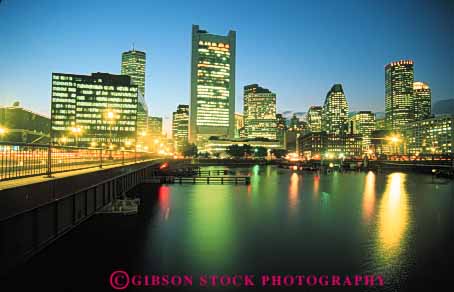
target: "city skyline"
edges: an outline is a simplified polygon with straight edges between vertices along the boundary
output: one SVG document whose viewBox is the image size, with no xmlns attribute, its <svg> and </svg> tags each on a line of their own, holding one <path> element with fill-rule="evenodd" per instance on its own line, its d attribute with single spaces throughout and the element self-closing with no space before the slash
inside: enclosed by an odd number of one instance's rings
<svg viewBox="0 0 454 292">
<path fill-rule="evenodd" d="M 329 14 L 311 27 L 314 31 L 325 29 L 325 40 L 304 28 L 305 20 L 285 21 L 275 29 L 262 21 L 253 26 L 243 14 L 230 18 L 231 9 L 224 3 L 218 4 L 225 8 L 221 14 L 222 22 L 212 16 L 200 16 L 193 10 L 189 9 L 178 25 L 173 25 L 165 35 L 163 41 L 159 41 L 161 36 L 156 30 L 146 34 L 141 29 L 114 42 L 112 34 L 98 35 L 101 42 L 85 47 L 80 42 L 76 52 L 72 46 L 49 58 L 54 49 L 49 46 L 41 47 L 37 37 L 55 41 L 60 39 L 59 35 L 48 31 L 52 23 L 61 25 L 61 30 L 67 28 L 76 33 L 75 26 L 82 17 L 80 9 L 75 11 L 72 22 L 65 22 L 65 9 L 72 10 L 49 1 L 45 1 L 42 8 L 31 2 L 24 1 L 29 7 L 30 18 L 44 23 L 43 31 L 32 36 L 30 24 L 15 25 L 14 15 L 21 10 L 21 5 L 10 1 L 2 1 L 0 8 L 0 17 L 14 29 L 4 31 L 0 27 L 0 34 L 7 36 L 5 44 L 0 50 L 0 57 L 5 64 L 0 69 L 0 104 L 7 106 L 18 99 L 26 108 L 32 108 L 42 114 L 50 115 L 50 85 L 48 81 L 52 72 L 70 72 L 76 74 L 87 74 L 98 71 L 119 74 L 118 61 L 121 52 L 129 50 L 134 42 L 137 49 L 146 52 L 150 59 L 146 74 L 147 100 L 151 115 L 164 116 L 165 130 L 169 132 L 170 116 L 176 104 L 189 102 L 190 34 L 191 25 L 197 23 L 215 34 L 224 34 L 229 30 L 237 30 L 237 89 L 252 83 L 266 84 L 269 89 L 278 94 L 277 107 L 279 113 L 287 110 L 306 111 L 310 106 L 322 104 L 327 90 L 335 83 L 342 83 L 352 111 L 367 110 L 384 112 L 384 79 L 383 68 L 388 62 L 409 58 L 415 62 L 415 80 L 426 82 L 431 86 L 433 101 L 454 97 L 453 79 L 453 40 L 449 37 L 454 29 L 449 25 L 450 5 L 441 3 L 428 7 L 424 13 L 417 9 L 419 2 L 412 2 L 412 15 L 416 14 L 419 20 L 410 24 L 409 3 L 404 1 L 394 4 L 402 9 L 400 16 L 395 11 L 386 16 L 392 24 L 398 17 L 403 17 L 401 31 L 419 30 L 427 33 L 422 36 L 411 36 L 407 33 L 400 34 L 397 43 L 386 42 L 387 38 L 395 42 L 390 24 L 380 27 L 383 15 L 390 3 L 354 5 L 355 1 L 348 2 L 343 11 L 364 24 L 365 32 L 354 31 L 354 21 L 348 21 L 338 39 L 339 46 L 331 51 L 326 46 L 331 33 L 339 33 L 333 22 L 327 19 L 340 4 L 324 5 L 323 10 L 315 4 L 309 5 L 311 11 L 317 15 Z M 304 4 L 287 2 L 279 8 L 276 3 L 269 3 L 257 8 L 266 14 L 277 10 L 279 18 L 283 15 L 295 16 L 292 10 Z M 70 46 L 75 41 L 88 41 L 98 34 L 86 32 L 64 41 Z M 357 42 L 379 31 L 383 34 L 366 45 Z M 237 90 L 235 95 L 236 111 L 242 111 L 242 92 Z M 362 11 L 370 11 L 377 9 L 372 21 L 359 17 Z M 50 5 L 54 14 L 48 22 L 40 12 Z M 121 5 L 107 8 L 105 17 L 119 13 Z M 269 31 L 268 48 L 255 44 L 258 38 L 263 39 Z M 23 47 L 11 48 L 21 36 L 27 36 Z M 294 39 L 292 33 L 296 29 L 303 29 L 297 36 L 304 36 L 304 42 Z M 160 3 L 161 15 L 168 15 L 170 7 Z M 347 44 L 360 54 L 345 55 Z M 103 1 L 95 1 L 93 13 L 101 9 Z M 138 1 L 143 5 L 145 13 L 154 13 L 146 3 Z M 371 47 L 382 41 L 381 54 Z M 62 44 L 56 43 L 56 50 L 65 48 Z M 206 8 L 209 12 L 216 7 L 206 4 Z M 82 15 L 89 21 L 94 15 Z M 314 55 L 314 49 L 321 49 L 320 53 Z M 146 24 L 138 19 L 135 23 Z M 169 63 L 169 58 L 178 56 Z M 364 56 L 367 48 L 372 49 Z M 255 6 L 253 2 L 245 5 Z M 339 58 L 343 53 L 346 58 Z"/>
</svg>

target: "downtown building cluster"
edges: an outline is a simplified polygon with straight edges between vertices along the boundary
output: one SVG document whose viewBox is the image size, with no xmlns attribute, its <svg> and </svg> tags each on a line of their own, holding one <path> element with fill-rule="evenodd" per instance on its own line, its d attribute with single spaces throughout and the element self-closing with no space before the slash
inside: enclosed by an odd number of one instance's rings
<svg viewBox="0 0 454 292">
<path fill-rule="evenodd" d="M 303 120 L 295 115 L 288 119 L 277 111 L 277 94 L 257 83 L 243 86 L 243 113 L 235 113 L 235 103 L 236 31 L 229 31 L 227 35 L 214 35 L 193 24 L 192 31 L 189 103 L 178 105 L 172 116 L 172 140 L 162 136 L 163 122 L 162 117 L 151 117 L 145 99 L 146 53 L 134 49 L 123 53 L 121 60 L 121 74 L 95 73 L 88 75 L 61 73 L 52 73 L 52 87 L 50 129 L 46 136 L 55 144 L 85 147 L 102 147 L 146 150 L 163 154 L 182 153 L 186 145 L 195 144 L 200 152 L 211 154 L 222 154 L 231 145 L 248 145 L 273 149 L 284 149 L 306 159 L 320 159 L 324 157 L 340 158 L 345 157 L 360 158 L 366 155 L 410 154 L 415 155 L 453 153 L 453 115 L 433 116 L 431 112 L 432 91 L 427 83 L 414 80 L 414 61 L 402 60 L 389 63 L 385 67 L 385 117 L 379 117 L 370 111 L 351 112 L 342 84 L 334 84 L 327 93 L 323 104 L 310 105 Z"/>
<path fill-rule="evenodd" d="M 145 100 L 146 53 L 133 49 L 122 53 L 120 75 L 100 72 L 89 75 L 58 73 L 52 73 L 52 84 L 50 133 L 52 142 L 59 145 L 85 147 L 104 147 L 102 148 L 150 151 L 158 151 L 156 144 L 162 144 L 162 118 L 149 116 L 149 110 Z"/>
</svg>

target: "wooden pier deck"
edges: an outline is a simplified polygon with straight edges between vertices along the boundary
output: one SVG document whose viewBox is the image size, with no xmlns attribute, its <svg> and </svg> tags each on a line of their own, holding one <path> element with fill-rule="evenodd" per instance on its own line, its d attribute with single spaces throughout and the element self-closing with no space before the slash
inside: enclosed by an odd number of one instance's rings
<svg viewBox="0 0 454 292">
<path fill-rule="evenodd" d="M 250 185 L 251 180 L 249 176 L 195 176 L 191 177 L 175 176 L 157 176 L 146 181 L 150 183 L 173 184 L 232 184 L 241 184 Z"/>
</svg>

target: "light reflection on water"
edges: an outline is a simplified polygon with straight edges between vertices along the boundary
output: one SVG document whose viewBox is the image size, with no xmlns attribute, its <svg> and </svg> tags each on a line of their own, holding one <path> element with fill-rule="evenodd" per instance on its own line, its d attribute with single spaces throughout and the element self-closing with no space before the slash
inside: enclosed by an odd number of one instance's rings
<svg viewBox="0 0 454 292">
<path fill-rule="evenodd" d="M 409 200 L 410 196 L 417 197 L 434 191 L 434 187 L 424 182 L 419 175 L 399 173 L 384 174 L 364 173 L 343 173 L 323 174 L 294 172 L 273 167 L 257 165 L 251 168 L 236 170 L 237 175 L 252 174 L 250 186 L 238 185 L 174 185 L 159 188 L 159 208 L 172 208 L 167 224 L 162 224 L 157 227 L 173 234 L 174 254 L 150 255 L 159 258 L 179 256 L 179 262 L 172 263 L 167 269 L 190 272 L 215 271 L 226 273 L 239 272 L 262 273 L 267 271 L 299 273 L 305 271 L 322 273 L 330 271 L 342 274 L 350 274 L 363 272 L 384 274 L 391 291 L 401 286 L 406 279 L 402 274 L 411 274 L 416 260 L 415 245 L 416 199 Z M 441 200 L 449 200 L 452 189 L 452 183 L 437 186 L 438 195 L 429 198 L 446 209 L 438 210 L 440 226 L 448 226 L 447 221 L 453 205 L 437 202 Z M 424 237 L 419 239 L 432 246 L 439 244 L 430 233 L 447 231 L 440 228 L 424 230 Z M 154 247 L 149 253 L 156 251 L 156 246 L 168 244 L 167 238 L 160 237 L 161 232 L 156 232 L 151 240 Z M 444 238 L 438 234 L 437 239 Z"/>
<path fill-rule="evenodd" d="M 378 223 L 379 247 L 382 260 L 386 261 L 396 257 L 401 251 L 401 246 L 405 244 L 405 234 L 408 228 L 409 223 L 408 196 L 405 185 L 406 181 L 406 174 L 400 173 L 392 173 L 388 178 L 385 192 L 381 200 L 380 205 Z"/>
</svg>

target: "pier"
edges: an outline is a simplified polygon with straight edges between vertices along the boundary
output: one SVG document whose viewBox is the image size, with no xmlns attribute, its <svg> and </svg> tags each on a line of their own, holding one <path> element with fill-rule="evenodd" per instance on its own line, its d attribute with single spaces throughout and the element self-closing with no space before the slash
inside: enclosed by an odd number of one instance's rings
<svg viewBox="0 0 454 292">
<path fill-rule="evenodd" d="M 249 185 L 251 181 L 249 176 L 194 176 L 190 177 L 178 176 L 156 176 L 145 181 L 145 183 L 173 184 L 222 184 L 220 185 L 227 184 L 242 184 Z"/>
</svg>

